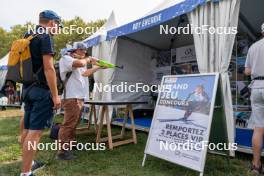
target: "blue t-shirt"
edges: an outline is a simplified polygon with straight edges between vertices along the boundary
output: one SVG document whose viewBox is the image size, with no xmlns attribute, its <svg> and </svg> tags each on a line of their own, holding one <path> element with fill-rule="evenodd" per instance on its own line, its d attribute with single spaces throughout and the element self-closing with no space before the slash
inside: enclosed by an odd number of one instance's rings
<svg viewBox="0 0 264 176">
<path fill-rule="evenodd" d="M 54 44 L 54 43 L 53 39 L 51 35 L 46 33 L 41 33 L 31 40 L 30 44 L 30 48 L 31 56 L 32 60 L 33 72 L 36 73 L 38 72 L 37 76 L 40 83 L 40 86 L 45 88 L 49 89 L 47 83 L 46 78 L 44 73 L 43 62 L 43 55 L 55 55 Z M 31 32 L 25 34 L 25 38 L 33 34 L 33 32 Z M 42 28 L 41 26 L 37 26 L 36 29 L 37 32 L 38 30 L 38 28 Z M 24 84 L 25 88 L 29 86 L 30 85 L 25 85 Z"/>
</svg>

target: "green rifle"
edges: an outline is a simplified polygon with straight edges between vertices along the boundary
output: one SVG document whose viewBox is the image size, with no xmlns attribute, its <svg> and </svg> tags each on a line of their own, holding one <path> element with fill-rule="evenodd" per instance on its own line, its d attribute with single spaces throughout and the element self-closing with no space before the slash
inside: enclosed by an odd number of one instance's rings
<svg viewBox="0 0 264 176">
<path fill-rule="evenodd" d="M 102 59 L 99 59 L 97 60 L 98 66 L 102 67 L 111 68 L 116 68 L 123 69 L 123 66 L 120 66 L 112 64 Z"/>
</svg>

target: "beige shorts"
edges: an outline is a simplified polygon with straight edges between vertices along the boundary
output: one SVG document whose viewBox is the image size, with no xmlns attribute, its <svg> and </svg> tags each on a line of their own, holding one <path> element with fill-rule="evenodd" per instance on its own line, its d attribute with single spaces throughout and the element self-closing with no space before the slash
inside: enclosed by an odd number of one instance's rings
<svg viewBox="0 0 264 176">
<path fill-rule="evenodd" d="M 264 128 L 264 89 L 252 89 L 251 96 L 251 103 L 252 111 L 251 116 L 249 120 L 248 127 L 250 128 L 254 128 L 258 127 L 260 128 Z"/>
</svg>

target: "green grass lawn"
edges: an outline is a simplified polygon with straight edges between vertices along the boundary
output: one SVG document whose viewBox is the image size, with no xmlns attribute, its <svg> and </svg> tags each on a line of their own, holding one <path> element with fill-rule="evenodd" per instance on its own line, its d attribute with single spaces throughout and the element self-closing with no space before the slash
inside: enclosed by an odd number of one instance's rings
<svg viewBox="0 0 264 176">
<path fill-rule="evenodd" d="M 73 161 L 57 161 L 54 159 L 56 151 L 39 151 L 36 158 L 47 163 L 46 168 L 37 172 L 37 176 L 85 176 L 83 175 L 92 176 L 195 176 L 199 175 L 198 173 L 157 158 L 149 156 L 147 159 L 145 167 L 143 169 L 141 166 L 145 146 L 147 138 L 147 134 L 142 132 L 137 132 L 138 140 L 138 145 L 131 144 L 118 147 L 112 151 L 108 150 L 102 151 L 75 151 L 74 153 L 77 157 L 77 159 Z M 0 176 L 12 176 L 19 175 L 19 170 L 21 163 L 21 152 L 17 142 L 17 138 L 19 123 L 19 117 L 13 117 L 11 118 L 0 118 Z M 250 159 L 250 155 L 241 154 L 237 154 L 236 158 L 230 160 L 229 165 L 225 157 L 211 154 L 208 154 L 205 170 L 205 175 L 210 176 L 246 176 L 248 171 L 248 164 Z M 93 142 L 96 136 L 92 133 L 83 133 L 78 135 L 78 141 L 83 143 L 88 142 Z M 48 137 L 48 132 L 46 132 L 42 139 L 42 142 L 52 142 Z"/>
</svg>

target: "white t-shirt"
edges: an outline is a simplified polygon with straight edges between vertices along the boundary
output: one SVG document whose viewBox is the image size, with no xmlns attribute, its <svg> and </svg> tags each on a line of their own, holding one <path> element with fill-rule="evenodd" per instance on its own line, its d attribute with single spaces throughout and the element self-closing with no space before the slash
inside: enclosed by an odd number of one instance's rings
<svg viewBox="0 0 264 176">
<path fill-rule="evenodd" d="M 263 67 L 264 63 L 264 38 L 255 43 L 250 47 L 248 52 L 246 61 L 245 66 L 246 68 L 250 68 L 251 70 L 251 75 L 252 79 L 258 77 L 263 77 L 264 75 L 264 71 Z M 262 80 L 256 80 L 252 82 L 251 87 L 252 88 L 264 88 L 264 81 Z"/>
<path fill-rule="evenodd" d="M 66 75 L 67 73 L 72 71 L 72 73 L 66 84 L 66 99 L 75 98 L 79 99 L 83 99 L 88 100 L 89 98 L 89 82 L 88 77 L 83 77 L 82 74 L 83 73 L 87 70 L 86 66 L 77 68 L 73 67 L 73 63 L 76 59 L 68 55 L 66 55 L 62 57 L 59 62 L 60 72 L 61 79 L 64 81 L 66 79 Z M 64 93 L 63 91 L 62 99 L 64 99 Z"/>
</svg>

